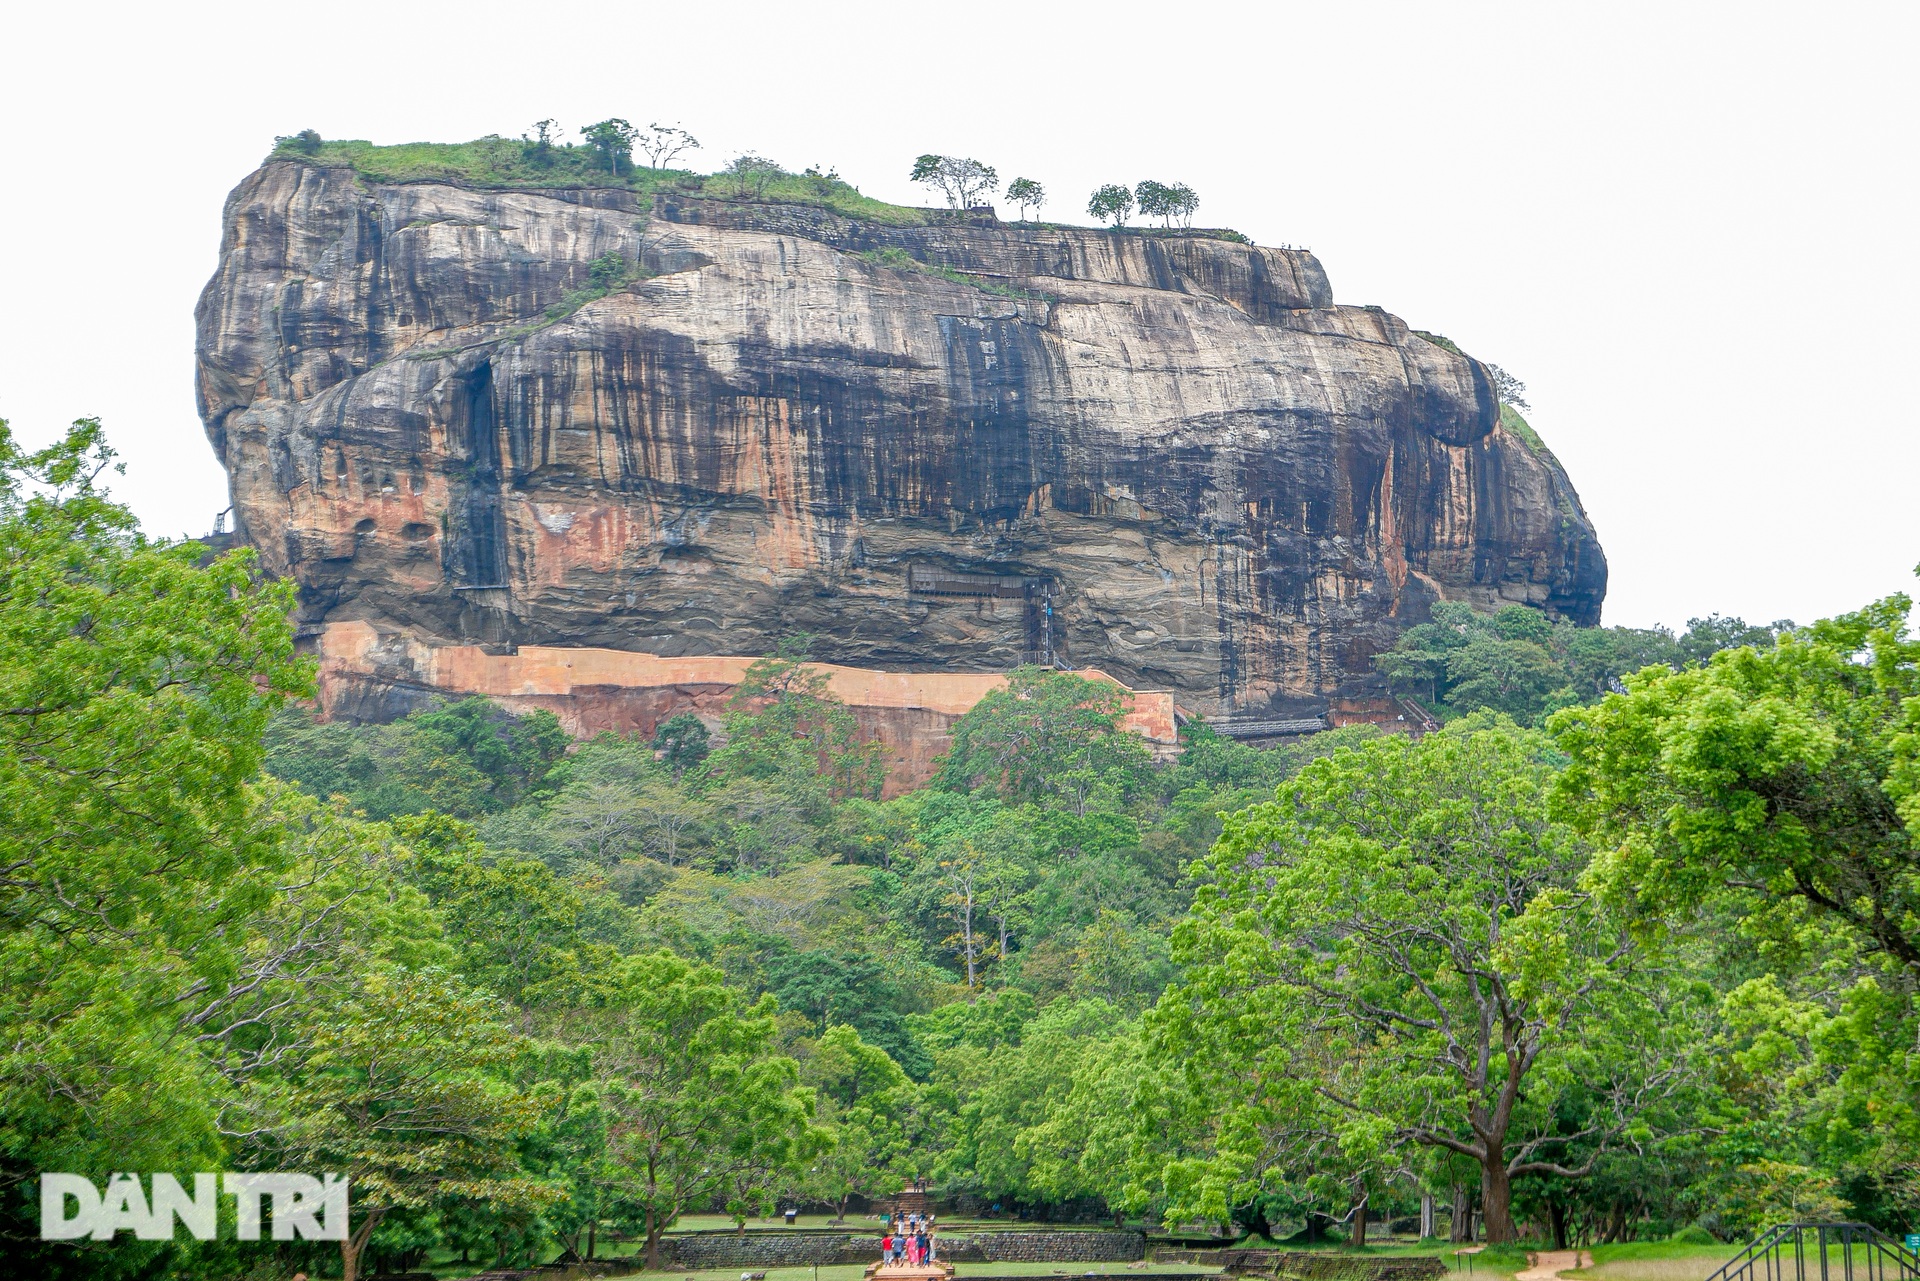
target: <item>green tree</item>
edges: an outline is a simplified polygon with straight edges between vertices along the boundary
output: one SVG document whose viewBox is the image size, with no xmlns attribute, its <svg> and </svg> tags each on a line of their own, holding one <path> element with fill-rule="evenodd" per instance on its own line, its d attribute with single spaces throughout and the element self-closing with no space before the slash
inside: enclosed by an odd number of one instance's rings
<svg viewBox="0 0 1920 1281">
<path fill-rule="evenodd" d="M 577 957 L 587 949 L 587 885 L 559 876 L 540 862 L 498 856 L 481 844 L 473 826 L 435 813 L 398 819 L 393 826 L 414 851 L 409 874 L 435 907 L 463 975 L 525 1010 L 563 996 L 570 1000 L 577 985 Z"/>
<path fill-rule="evenodd" d="M 1702 662 L 1724 648 L 1770 640 L 1793 625 L 1783 621 L 1761 628 L 1718 616 L 1690 620 L 1688 632 L 1678 637 L 1666 629 L 1581 628 L 1522 605 L 1508 605 L 1488 615 L 1460 602 L 1440 602 L 1433 606 L 1431 622 L 1407 629 L 1391 650 L 1376 656 L 1376 665 L 1399 693 L 1421 699 L 1445 717 L 1484 709 L 1504 713 L 1525 724 L 1537 724 L 1558 708 L 1596 701 L 1618 687 L 1623 675 L 1657 664 L 1677 669 Z"/>
<path fill-rule="evenodd" d="M 1522 381 L 1496 364 L 1489 364 L 1487 368 L 1493 382 L 1497 396 L 1502 403 L 1511 405 L 1523 411 L 1531 412 L 1531 407 L 1526 398 L 1526 386 Z"/>
<path fill-rule="evenodd" d="M 772 1052 L 776 1028 L 771 997 L 749 1007 L 716 967 L 694 964 L 662 951 L 624 958 L 591 980 L 586 1008 L 571 1019 L 571 1038 L 591 1048 L 594 1075 L 609 1118 L 609 1193 L 633 1226 L 642 1230 L 648 1268 L 660 1267 L 659 1236 L 689 1207 L 723 1195 L 736 1208 L 781 1177 L 798 1176 L 829 1139 L 813 1120 L 812 1094 L 798 1085 L 794 1060 Z"/>
<path fill-rule="evenodd" d="M 1191 226 L 1192 217 L 1197 210 L 1199 199 L 1196 192 L 1185 183 L 1176 183 L 1171 185 L 1168 201 L 1168 212 L 1171 219 L 1177 219 L 1183 229 Z"/>
<path fill-rule="evenodd" d="M 704 723 L 695 714 L 682 712 L 661 722 L 652 741 L 653 748 L 677 778 L 700 765 L 709 753 L 709 734 Z"/>
<path fill-rule="evenodd" d="M 910 181 L 931 187 L 945 198 L 951 211 L 957 214 L 966 212 L 992 196 L 998 185 L 998 176 L 994 167 L 974 159 L 933 154 L 923 154 L 917 158 L 910 174 Z"/>
<path fill-rule="evenodd" d="M 38 1170 L 191 1169 L 221 1152 L 216 1117 L 224 1087 L 205 1046 L 225 1044 L 242 1003 L 235 987 L 275 976 L 286 959 L 280 946 L 255 954 L 246 926 L 270 906 L 297 853 L 262 831 L 259 800 L 246 784 L 260 766 L 262 729 L 284 695 L 310 693 L 310 669 L 293 655 L 289 586 L 261 581 L 248 551 L 203 562 L 203 546 L 150 542 L 103 487 L 116 464 L 97 420 L 80 420 L 54 445 L 28 451 L 0 421 L 0 869 L 0 1168 L 0 1191 L 9 1219 L 25 1204 L 18 1184 Z M 47 1259 L 48 1276 L 70 1266 Z M 83 1266 L 107 1276 L 101 1258 Z"/>
<path fill-rule="evenodd" d="M 863 740 L 851 711 L 829 690 L 829 673 L 805 661 L 812 639 L 803 635 L 783 642 L 774 655 L 752 663 L 728 704 L 725 746 L 706 760 L 705 778 L 716 781 L 753 780 L 784 794 L 811 817 L 825 818 L 825 799 L 877 794 L 885 777 L 883 746 Z"/>
<path fill-rule="evenodd" d="M 548 811 L 549 820 L 561 841 L 586 865 L 608 869 L 631 855 L 639 847 L 643 820 L 640 802 L 634 788 L 620 783 L 599 782 L 572 784 L 555 797 Z"/>
<path fill-rule="evenodd" d="M 835 1205 L 838 1219 L 844 1219 L 847 1202 L 856 1193 L 876 1194 L 888 1190 L 903 1177 L 897 1164 L 908 1148 L 904 1117 L 914 1108 L 914 1090 L 904 1072 L 884 1050 L 865 1042 L 853 1027 L 838 1023 L 822 1033 L 802 1067 L 802 1079 L 819 1093 L 824 1122 L 834 1134 L 834 1147 L 817 1155 L 804 1184 L 814 1195 Z"/>
<path fill-rule="evenodd" d="M 529 161 L 540 167 L 549 167 L 552 163 L 555 144 L 560 134 L 560 126 L 557 120 L 548 118 L 535 122 L 531 127 L 531 136 L 522 134 L 523 150 Z"/>
<path fill-rule="evenodd" d="M 1153 180 L 1143 180 L 1135 186 L 1133 194 L 1139 214 L 1143 217 L 1160 217 L 1163 221 L 1163 226 L 1171 226 L 1173 190 L 1166 185 Z"/>
<path fill-rule="evenodd" d="M 1198 198 L 1192 188 L 1183 183 L 1166 184 L 1146 179 L 1136 186 L 1134 193 L 1139 213 L 1144 217 L 1159 217 L 1164 227 L 1171 228 L 1177 218 L 1184 228 L 1190 225 L 1192 214 L 1197 210 Z"/>
<path fill-rule="evenodd" d="M 1192 919 L 1176 930 L 1176 954 L 1188 974 L 1155 1015 L 1157 1033 L 1218 1103 L 1225 1169 L 1239 1181 L 1227 1204 L 1244 1200 L 1268 1170 L 1324 1165 L 1337 1154 L 1363 1197 L 1366 1171 L 1389 1168 L 1400 1145 L 1425 1145 L 1466 1156 L 1480 1168 L 1488 1241 L 1513 1240 L 1512 1180 L 1525 1175 L 1583 1178 L 1601 1153 L 1688 1079 L 1687 1032 L 1654 1003 L 1658 975 L 1640 964 L 1630 938 L 1576 885 L 1588 859 L 1583 845 L 1545 812 L 1554 770 L 1546 740 L 1499 721 L 1468 721 L 1418 742 L 1391 737 L 1312 763 L 1271 802 L 1233 817 L 1210 858 Z M 1560 1112 L 1576 1079 L 1588 1096 L 1571 1127 Z M 1563 1158 L 1575 1143 L 1586 1143 L 1587 1159 L 1570 1165 Z"/>
<path fill-rule="evenodd" d="M 1867 947 L 1920 978 L 1920 645 L 1908 632 L 1909 599 L 1897 595 L 1863 610 L 1782 635 L 1771 648 L 1724 650 L 1707 665 L 1678 672 L 1652 668 L 1628 678 L 1628 692 L 1554 718 L 1555 739 L 1573 759 L 1557 790 L 1567 813 L 1608 850 L 1595 867 L 1594 882 L 1653 921 L 1690 913 L 1724 890 L 1750 891 L 1801 904 L 1848 927 Z M 1790 913 L 1775 918 L 1782 929 L 1794 928 Z"/>
<path fill-rule="evenodd" d="M 731 186 L 734 195 L 741 198 L 763 199 L 770 184 L 787 174 L 784 168 L 773 160 L 751 153 L 747 153 L 736 157 L 721 173 Z"/>
<path fill-rule="evenodd" d="M 1027 221 L 1030 208 L 1036 210 L 1045 205 L 1047 195 L 1044 186 L 1031 178 L 1018 177 L 1008 184 L 1005 195 L 1008 200 L 1020 206 L 1022 222 Z"/>
<path fill-rule="evenodd" d="M 1088 215 L 1107 222 L 1116 229 L 1124 227 L 1127 219 L 1135 210 L 1134 194 L 1123 185 L 1107 184 L 1096 189 L 1090 197 L 1087 208 Z"/>
<path fill-rule="evenodd" d="M 1896 595 L 1859 611 L 1776 636 L 1770 645 L 1719 651 L 1705 666 L 1643 671 L 1626 679 L 1626 693 L 1556 715 L 1552 732 L 1571 759 L 1555 793 L 1566 814 L 1601 847 L 1590 883 L 1652 933 L 1731 919 L 1743 951 L 1759 957 L 1765 970 L 1729 994 L 1730 1010 L 1747 1037 L 1735 1060 L 1762 1079 L 1782 1082 L 1788 1110 L 1832 1160 L 1855 1162 L 1892 1187 L 1902 1185 L 1920 1135 L 1920 1021 L 1912 996 L 1920 980 L 1920 648 L 1908 629 L 1909 599 Z M 1920 1207 L 1920 1188 L 1904 1194 Z"/>
<path fill-rule="evenodd" d="M 1016 1151 L 1030 1160 L 1028 1180 L 1035 1193 L 1049 1202 L 1062 1203 L 1085 1197 L 1098 1197 L 1120 1223 L 1127 1216 L 1144 1216 L 1164 1207 L 1164 1170 L 1198 1154 L 1206 1144 L 1205 1130 L 1196 1121 L 1205 1114 L 1186 1094 L 1180 1068 L 1153 1054 L 1137 1019 L 1095 1038 L 1076 1055 L 1065 1094 L 1039 1123 L 1023 1129 L 1016 1141 Z"/>
<path fill-rule="evenodd" d="M 951 750 L 942 758 L 933 786 L 959 791 L 990 787 L 1017 801 L 1063 800 L 1084 816 L 1097 787 L 1105 782 L 1117 799 L 1143 783 L 1150 753 L 1139 737 L 1118 728 L 1130 705 L 1130 696 L 1115 684 L 1026 665 L 1009 674 L 1007 687 L 991 691 L 953 725 Z"/>
<path fill-rule="evenodd" d="M 308 1054 L 285 1082 L 264 1092 L 263 1110 L 281 1120 L 276 1149 L 290 1168 L 336 1172 L 349 1179 L 354 1215 L 349 1237 L 340 1243 L 344 1281 L 357 1281 L 361 1252 L 384 1219 L 395 1212 L 429 1210 L 448 1195 L 497 1210 L 546 1204 L 554 1193 L 519 1169 L 513 1145 L 534 1126 L 532 1104 L 509 1084 L 505 1071 L 518 1046 L 495 1003 L 441 971 L 371 973 L 353 999 L 321 1019 Z"/>
<path fill-rule="evenodd" d="M 1034 1179 L 1035 1148 L 1023 1138 L 1059 1111 L 1071 1093 L 1075 1071 L 1086 1054 L 1109 1040 L 1119 1019 L 1115 1010 L 1101 1002 L 1057 1002 L 1035 1015 L 1019 1030 L 1018 1040 L 971 1036 L 937 1051 L 932 1093 L 945 1096 L 950 1110 L 941 1122 L 950 1139 L 947 1150 L 940 1155 L 940 1176 L 947 1186 L 965 1186 L 986 1195 L 1036 1203 L 1049 1199 Z M 1007 1009 L 1007 996 L 1001 995 L 995 1003 Z"/>
<path fill-rule="evenodd" d="M 591 149 L 610 174 L 617 174 L 632 168 L 632 147 L 639 132 L 630 124 L 621 118 L 611 118 L 581 128 L 580 132 Z"/>
<path fill-rule="evenodd" d="M 317 724 L 305 709 L 286 708 L 270 722 L 266 735 L 265 769 L 319 797 L 342 795 L 371 818 L 381 819 L 433 809 L 468 818 L 504 811 L 547 788 L 549 774 L 560 764 L 571 741 L 555 717 L 543 710 L 516 717 L 480 695 L 429 708 L 385 726 L 365 727 L 341 723 Z"/>
</svg>

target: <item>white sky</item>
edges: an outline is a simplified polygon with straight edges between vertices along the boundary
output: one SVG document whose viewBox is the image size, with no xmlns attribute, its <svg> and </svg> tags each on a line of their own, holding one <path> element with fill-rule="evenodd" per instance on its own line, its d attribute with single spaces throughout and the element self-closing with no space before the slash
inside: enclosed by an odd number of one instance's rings
<svg viewBox="0 0 1920 1281">
<path fill-rule="evenodd" d="M 1914 408 L 1919 5 L 1613 3 L 894 3 L 100 5 L 70 2 L 13 9 L 6 23 L 0 290 L 0 414 L 35 443 L 78 415 L 101 415 L 130 466 L 118 489 L 156 534 L 203 533 L 227 498 L 192 404 L 192 305 L 214 266 L 222 199 L 284 132 L 387 142 L 518 134 L 539 117 L 681 121 L 708 145 L 690 159 L 708 169 L 747 149 L 797 168 L 817 161 L 879 197 L 923 204 L 904 176 L 920 151 L 968 154 L 1048 185 L 1050 218 L 1076 220 L 1092 186 L 1147 177 L 1188 182 L 1202 194 L 1200 221 L 1315 250 L 1343 303 L 1378 303 L 1526 380 L 1537 428 L 1571 471 L 1613 567 L 1606 622 L 1670 625 L 1709 611 L 1810 620 L 1910 586 L 1920 554 L 1920 439 Z"/>
</svg>

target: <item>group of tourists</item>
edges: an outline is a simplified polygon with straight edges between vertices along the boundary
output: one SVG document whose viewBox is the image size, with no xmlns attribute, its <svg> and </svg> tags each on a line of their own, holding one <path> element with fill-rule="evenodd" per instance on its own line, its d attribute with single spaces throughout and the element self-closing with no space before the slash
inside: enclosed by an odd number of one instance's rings
<svg viewBox="0 0 1920 1281">
<path fill-rule="evenodd" d="M 932 1262 L 935 1256 L 933 1218 L 911 1213 L 890 1227 L 881 1242 L 883 1263 L 905 1263 L 916 1267 Z"/>
</svg>

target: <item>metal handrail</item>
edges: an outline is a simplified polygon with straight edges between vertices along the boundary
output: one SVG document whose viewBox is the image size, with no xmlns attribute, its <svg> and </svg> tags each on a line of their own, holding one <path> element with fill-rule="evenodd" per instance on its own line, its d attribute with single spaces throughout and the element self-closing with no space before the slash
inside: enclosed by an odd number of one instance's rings
<svg viewBox="0 0 1920 1281">
<path fill-rule="evenodd" d="M 1836 1281 L 1830 1269 L 1830 1249 L 1839 1246 L 1839 1281 L 1856 1281 L 1856 1254 L 1859 1266 L 1859 1281 L 1920 1281 L 1920 1257 L 1867 1223 L 1843 1222 L 1782 1223 L 1766 1229 L 1705 1281 Z M 1814 1253 L 1818 1264 L 1810 1272 L 1808 1254 Z"/>
</svg>

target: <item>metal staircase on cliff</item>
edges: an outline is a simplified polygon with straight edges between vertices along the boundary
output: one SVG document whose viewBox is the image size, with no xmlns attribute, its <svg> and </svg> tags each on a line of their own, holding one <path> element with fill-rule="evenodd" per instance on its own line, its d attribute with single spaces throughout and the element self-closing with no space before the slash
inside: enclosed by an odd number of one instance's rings
<svg viewBox="0 0 1920 1281">
<path fill-rule="evenodd" d="M 1053 586 L 1048 578 L 956 571 L 910 563 L 907 583 L 910 596 L 944 596 L 1023 601 L 1023 644 L 1020 654 L 1020 663 L 1071 670 L 1056 654 L 1054 636 Z"/>
<path fill-rule="evenodd" d="M 1705 1281 L 1920 1281 L 1920 1256 L 1868 1224 L 1851 1222 L 1784 1223 L 1765 1230 Z"/>
</svg>

